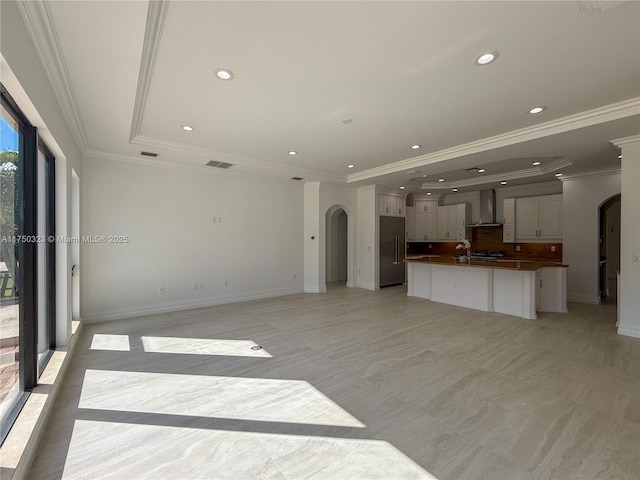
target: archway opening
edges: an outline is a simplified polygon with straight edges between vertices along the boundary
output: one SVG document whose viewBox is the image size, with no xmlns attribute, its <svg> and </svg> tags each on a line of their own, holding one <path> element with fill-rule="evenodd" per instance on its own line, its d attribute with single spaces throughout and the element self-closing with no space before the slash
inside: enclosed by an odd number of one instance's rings
<svg viewBox="0 0 640 480">
<path fill-rule="evenodd" d="M 325 266 L 325 278 L 327 284 L 346 284 L 348 277 L 348 251 L 347 247 L 348 243 L 348 216 L 346 212 L 342 207 L 328 209 L 326 216 L 326 243 Z"/>
<path fill-rule="evenodd" d="M 619 194 L 610 198 L 601 204 L 599 208 L 600 227 L 599 228 L 599 283 L 600 301 L 603 303 L 609 303 L 616 304 L 618 294 L 617 289 L 617 273 L 620 267 L 620 236 L 621 214 L 621 195 Z"/>
</svg>

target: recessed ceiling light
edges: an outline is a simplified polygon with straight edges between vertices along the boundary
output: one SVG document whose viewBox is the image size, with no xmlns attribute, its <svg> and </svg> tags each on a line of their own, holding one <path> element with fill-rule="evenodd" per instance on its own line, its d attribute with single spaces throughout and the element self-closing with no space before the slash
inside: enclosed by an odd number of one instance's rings
<svg viewBox="0 0 640 480">
<path fill-rule="evenodd" d="M 403 190 L 407 187 L 403 186 L 398 187 L 402 190 Z"/>
<path fill-rule="evenodd" d="M 230 80 L 234 78 L 234 74 L 229 70 L 228 69 L 220 68 L 215 71 L 217 77 L 222 80 Z"/>
<path fill-rule="evenodd" d="M 477 57 L 473 62 L 477 65 L 486 65 L 490 63 L 491 63 L 497 59 L 499 55 L 497 51 L 493 51 L 491 52 L 487 52 L 483 53 Z"/>
<path fill-rule="evenodd" d="M 452 190 L 453 192 L 457 192 L 459 190 L 457 188 L 453 188 Z"/>
<path fill-rule="evenodd" d="M 444 182 L 444 180 L 445 179 L 441 178 L 437 181 L 442 182 Z"/>
<path fill-rule="evenodd" d="M 288 154 L 292 156 L 297 154 L 297 152 L 295 151 L 289 151 Z"/>
<path fill-rule="evenodd" d="M 428 176 L 425 174 L 423 174 L 422 177 L 425 178 Z"/>
<path fill-rule="evenodd" d="M 532 162 L 533 167 L 534 166 L 537 166 L 541 164 L 541 162 L 539 161 L 534 161 L 536 162 Z"/>
<path fill-rule="evenodd" d="M 500 181 L 501 185 L 506 185 L 507 183 L 507 181 L 501 181 L 501 183 Z"/>
<path fill-rule="evenodd" d="M 478 173 L 484 173 L 485 171 L 485 169 L 481 169 L 483 168 L 479 169 L 478 168 Z"/>
<path fill-rule="evenodd" d="M 547 107 L 545 106 L 538 106 L 540 107 L 535 107 L 530 110 L 529 113 L 532 114 L 538 114 L 545 110 L 546 110 Z"/>
<path fill-rule="evenodd" d="M 187 125 L 184 125 L 180 128 L 185 131 L 189 131 L 189 132 L 194 130 L 195 129 L 191 126 Z"/>
<path fill-rule="evenodd" d="M 353 164 L 349 164 L 348 166 L 347 164 L 347 168 L 354 168 L 354 165 Z"/>
<path fill-rule="evenodd" d="M 563 174 L 559 172 L 554 175 L 557 177 L 559 177 L 563 175 Z"/>
<path fill-rule="evenodd" d="M 415 144 L 411 146 L 412 147 L 410 148 L 415 150 L 421 148 L 421 145 Z"/>
<path fill-rule="evenodd" d="M 427 195 L 431 196 L 429 195 L 433 194 L 431 192 L 427 192 Z"/>
</svg>

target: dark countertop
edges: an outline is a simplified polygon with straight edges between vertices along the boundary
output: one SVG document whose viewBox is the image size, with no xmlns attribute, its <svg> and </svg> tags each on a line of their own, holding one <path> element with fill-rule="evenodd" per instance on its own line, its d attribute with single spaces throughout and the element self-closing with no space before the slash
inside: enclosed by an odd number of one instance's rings
<svg viewBox="0 0 640 480">
<path fill-rule="evenodd" d="M 425 258 L 407 258 L 404 262 L 411 263 L 425 263 L 463 267 L 502 269 L 528 271 L 534 271 L 544 267 L 568 267 L 568 265 L 562 264 L 557 262 L 528 260 L 512 259 L 505 259 L 494 261 L 478 260 L 474 260 L 462 262 L 458 261 L 456 257 L 444 256 L 438 257 L 432 256 Z"/>
</svg>

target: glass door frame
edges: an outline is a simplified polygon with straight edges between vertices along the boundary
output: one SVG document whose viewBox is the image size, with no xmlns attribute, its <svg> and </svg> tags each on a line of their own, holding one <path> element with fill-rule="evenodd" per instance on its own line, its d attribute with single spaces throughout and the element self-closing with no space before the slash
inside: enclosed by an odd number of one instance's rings
<svg viewBox="0 0 640 480">
<path fill-rule="evenodd" d="M 31 391 L 38 383 L 38 372 L 43 370 L 56 345 L 56 320 L 55 189 L 55 158 L 43 142 L 39 139 L 37 131 L 1 83 L 0 84 L 0 99 L 4 108 L 18 125 L 19 141 L 19 167 L 17 173 L 15 222 L 17 226 L 17 240 L 23 240 L 16 243 L 17 283 L 19 314 L 18 354 L 19 370 L 19 393 L 12 406 L 3 417 L 0 426 L 0 443 L 4 440 Z M 45 156 L 46 210 L 45 228 L 46 232 L 46 270 L 44 286 L 47 290 L 46 314 L 45 327 L 47 331 L 48 351 L 38 360 L 38 320 L 37 217 L 37 162 L 39 148 Z M 48 239 L 53 235 L 53 242 Z"/>
</svg>

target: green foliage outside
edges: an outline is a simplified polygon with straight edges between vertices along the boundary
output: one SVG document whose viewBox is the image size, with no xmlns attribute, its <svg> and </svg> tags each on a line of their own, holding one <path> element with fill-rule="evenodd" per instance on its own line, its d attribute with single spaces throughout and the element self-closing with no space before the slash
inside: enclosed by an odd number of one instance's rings
<svg viewBox="0 0 640 480">
<path fill-rule="evenodd" d="M 11 237 L 17 234 L 17 224 L 15 216 L 16 208 L 16 187 L 19 157 L 18 152 L 9 150 L 0 152 L 0 237 Z M 0 261 L 4 262 L 12 278 L 12 282 L 16 280 L 15 244 L 3 240 L 0 244 Z M 5 294 L 2 291 L 0 295 Z"/>
</svg>

